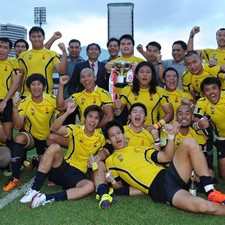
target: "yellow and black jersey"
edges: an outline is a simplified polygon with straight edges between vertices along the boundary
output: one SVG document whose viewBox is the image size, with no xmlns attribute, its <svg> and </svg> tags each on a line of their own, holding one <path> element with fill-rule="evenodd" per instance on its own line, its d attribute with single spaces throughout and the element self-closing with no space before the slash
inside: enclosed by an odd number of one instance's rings
<svg viewBox="0 0 225 225">
<path fill-rule="evenodd" d="M 141 62 L 145 60 L 139 57 L 134 56 L 128 57 L 120 56 L 115 59 L 110 61 L 111 62 L 127 62 L 132 64 L 136 64 Z"/>
<path fill-rule="evenodd" d="M 175 144 L 176 148 L 182 143 L 185 138 L 191 138 L 195 139 L 196 142 L 201 146 L 203 151 L 206 151 L 207 138 L 203 132 L 201 130 L 197 131 L 190 127 L 189 128 L 188 133 L 185 135 L 181 134 L 180 132 L 176 134 L 175 140 Z"/>
<path fill-rule="evenodd" d="M 208 77 L 212 77 L 211 76 L 220 78 L 222 85 L 222 89 L 224 86 L 224 73 L 220 73 L 220 66 L 216 66 L 210 67 L 208 65 L 204 64 L 203 67 L 203 69 L 201 73 L 197 75 L 190 73 L 192 72 L 186 71 L 185 71 L 182 77 L 182 82 L 183 88 L 184 90 L 189 92 L 193 91 L 197 93 L 200 97 L 201 95 L 200 90 L 200 86 L 203 80 Z"/>
<path fill-rule="evenodd" d="M 165 94 L 168 99 L 169 103 L 171 103 L 173 107 L 174 111 L 174 115 L 175 114 L 178 108 L 181 104 L 181 101 L 185 99 L 192 101 L 193 101 L 193 98 L 191 94 L 182 90 L 178 89 L 174 90 L 176 91 L 171 91 L 165 90 Z M 160 109 L 160 117 L 161 119 L 164 115 L 164 113 L 162 109 Z"/>
<path fill-rule="evenodd" d="M 27 132 L 31 133 L 32 136 L 39 140 L 46 140 L 49 135 L 50 131 L 50 129 L 51 121 L 54 116 L 54 115 L 56 108 L 56 100 L 54 96 L 46 94 L 45 95 L 44 93 L 42 102 L 37 103 L 33 101 L 31 97 L 27 97 L 20 102 L 18 108 L 19 115 L 25 117 L 25 123 L 24 128 Z"/>
<path fill-rule="evenodd" d="M 165 90 L 159 87 L 156 88 L 156 93 L 154 94 L 150 94 L 148 89 L 141 89 L 140 87 L 139 93 L 140 94 L 136 95 L 132 92 L 132 87 L 130 86 L 126 86 L 121 90 L 120 94 L 120 98 L 122 102 L 124 105 L 128 105 L 128 107 L 135 103 L 139 102 L 145 105 L 147 109 L 147 114 L 146 118 L 145 125 L 150 125 L 156 123 L 158 120 L 158 116 L 160 107 L 165 104 L 169 103 L 167 98 L 166 95 Z"/>
<path fill-rule="evenodd" d="M 152 161 L 151 156 L 155 151 L 153 147 L 148 148 L 144 147 L 133 146 L 129 146 L 118 150 L 115 150 L 113 154 L 109 156 L 106 160 L 106 164 L 107 170 L 110 170 L 114 178 L 119 178 L 119 177 L 131 186 L 147 194 L 148 194 L 149 188 L 157 175 L 160 171 L 165 168 L 161 166 Z"/>
<path fill-rule="evenodd" d="M 127 142 L 129 146 L 143 146 L 148 147 L 153 145 L 154 144 L 154 140 L 152 135 L 151 135 L 149 131 L 144 128 L 139 132 L 135 132 L 129 125 L 125 125 L 127 126 L 124 126 L 124 131 Z"/>
<path fill-rule="evenodd" d="M 11 86 L 12 73 L 13 71 L 14 70 L 19 68 L 19 65 L 17 60 L 13 58 L 9 58 L 5 60 L 0 60 L 0 88 L 0 99 L 4 99 L 6 96 Z"/>
<path fill-rule="evenodd" d="M 202 50 L 201 51 L 201 56 L 206 63 L 209 63 L 209 60 L 212 58 L 216 60 L 217 61 L 217 65 L 224 65 L 225 63 L 225 49 L 204 49 Z"/>
<path fill-rule="evenodd" d="M 101 150 L 105 143 L 105 140 L 103 135 L 100 129 L 96 129 L 93 135 L 91 136 L 87 136 L 84 131 L 84 126 L 80 125 L 68 125 L 67 127 L 69 140 L 69 144 L 68 149 L 64 158 L 67 163 L 85 173 L 87 172 L 88 165 L 88 161 L 91 155 L 93 155 L 97 153 L 97 151 Z"/>
<path fill-rule="evenodd" d="M 103 106 L 108 104 L 112 105 L 112 99 L 110 93 L 105 90 L 97 86 L 96 86 L 93 92 L 87 92 L 86 90 L 80 91 L 82 92 L 74 93 L 72 96 L 72 98 L 77 106 L 78 106 L 79 112 L 81 116 L 81 123 L 85 122 L 84 121 L 84 117 L 83 114 L 85 110 L 88 106 L 93 105 Z"/>
<path fill-rule="evenodd" d="M 221 92 L 220 100 L 215 104 L 212 104 L 208 99 L 204 97 L 199 99 L 196 104 L 196 106 L 194 112 L 195 115 L 202 115 L 200 116 L 208 115 L 214 124 L 216 128 L 217 135 L 220 137 L 225 137 L 225 122 L 224 124 L 225 118 L 225 92 Z"/>
<path fill-rule="evenodd" d="M 29 93 L 25 84 L 27 77 L 34 73 L 38 73 L 42 75 L 46 78 L 47 83 L 46 90 L 47 93 L 51 94 L 53 89 L 53 80 L 52 75 L 54 71 L 56 64 L 57 66 L 60 62 L 59 57 L 56 52 L 46 49 L 37 50 L 31 49 L 33 50 L 26 51 L 20 54 L 19 58 L 18 59 L 20 67 L 21 68 L 23 69 L 24 73 L 24 83 L 21 92 L 22 95 L 27 96 L 28 94 Z"/>
</svg>

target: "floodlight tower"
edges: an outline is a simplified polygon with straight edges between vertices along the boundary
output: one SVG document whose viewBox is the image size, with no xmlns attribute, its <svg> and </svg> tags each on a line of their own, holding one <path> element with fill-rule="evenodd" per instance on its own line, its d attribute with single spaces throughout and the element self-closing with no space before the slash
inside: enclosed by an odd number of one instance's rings
<svg viewBox="0 0 225 225">
<path fill-rule="evenodd" d="M 34 23 L 39 25 L 40 27 L 44 24 L 46 24 L 46 7 L 34 7 Z"/>
</svg>

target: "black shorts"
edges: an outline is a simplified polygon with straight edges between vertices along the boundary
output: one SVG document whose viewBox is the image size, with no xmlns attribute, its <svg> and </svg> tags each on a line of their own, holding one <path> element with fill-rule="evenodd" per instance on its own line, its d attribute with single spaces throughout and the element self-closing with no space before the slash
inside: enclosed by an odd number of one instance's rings
<svg viewBox="0 0 225 225">
<path fill-rule="evenodd" d="M 0 121 L 3 123 L 8 122 L 12 122 L 12 116 L 13 108 L 13 104 L 12 99 L 9 99 L 7 102 L 6 106 L 3 112 L 1 113 L 0 114 Z M 0 103 L 2 100 L 1 98 Z"/>
<path fill-rule="evenodd" d="M 181 178 L 177 172 L 175 167 L 172 162 L 169 167 L 163 170 L 161 170 L 154 180 L 149 189 L 149 194 L 153 201 L 157 202 L 166 203 L 172 205 L 172 200 L 176 192 L 182 189 L 188 190 L 188 186 Z"/>
<path fill-rule="evenodd" d="M 63 189 L 66 189 L 75 187 L 78 182 L 84 179 L 87 179 L 84 173 L 82 172 L 78 169 L 69 165 L 67 162 L 63 161 L 63 163 L 57 168 L 52 168 L 49 173 L 49 180 L 53 182 L 58 185 L 62 186 Z"/>
<path fill-rule="evenodd" d="M 34 137 L 34 142 L 37 154 L 39 155 L 43 155 L 45 151 L 47 148 L 47 144 L 46 140 L 39 140 L 35 138 Z"/>
<path fill-rule="evenodd" d="M 216 140 L 215 145 L 217 149 L 218 154 L 218 158 L 220 159 L 225 158 L 225 140 Z"/>
</svg>

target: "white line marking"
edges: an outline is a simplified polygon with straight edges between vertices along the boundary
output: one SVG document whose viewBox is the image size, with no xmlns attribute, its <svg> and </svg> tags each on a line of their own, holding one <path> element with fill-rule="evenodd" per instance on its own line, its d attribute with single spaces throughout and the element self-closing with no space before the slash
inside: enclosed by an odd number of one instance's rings
<svg viewBox="0 0 225 225">
<path fill-rule="evenodd" d="M 24 185 L 19 188 L 14 190 L 7 195 L 1 199 L 0 200 L 0 209 L 4 208 L 7 205 L 13 201 L 18 197 L 25 193 L 31 186 L 34 180 L 34 178 L 33 178 L 28 182 L 24 184 Z"/>
</svg>

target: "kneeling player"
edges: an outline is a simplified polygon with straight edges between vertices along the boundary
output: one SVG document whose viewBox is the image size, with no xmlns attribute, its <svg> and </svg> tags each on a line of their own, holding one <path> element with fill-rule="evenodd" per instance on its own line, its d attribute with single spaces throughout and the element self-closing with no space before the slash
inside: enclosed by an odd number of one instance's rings
<svg viewBox="0 0 225 225">
<path fill-rule="evenodd" d="M 11 163 L 12 174 L 12 178 L 3 188 L 4 191 L 8 192 L 20 185 L 20 168 L 23 161 L 26 155 L 26 151 L 34 147 L 35 147 L 38 155 L 41 156 L 44 152 L 47 147 L 46 140 L 49 135 L 50 131 L 50 127 L 51 121 L 54 116 L 55 111 L 56 107 L 56 100 L 54 96 L 48 94 L 44 94 L 44 90 L 46 86 L 46 79 L 40 74 L 33 74 L 27 79 L 26 83 L 29 90 L 30 90 L 31 96 L 27 97 L 21 101 L 17 107 L 15 106 L 13 110 L 13 121 L 16 127 L 21 130 L 16 136 L 14 141 L 8 141 L 8 145 L 11 151 L 12 158 Z"/>
</svg>

